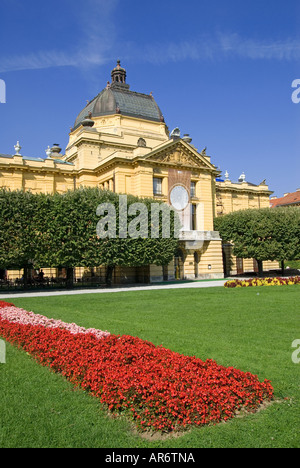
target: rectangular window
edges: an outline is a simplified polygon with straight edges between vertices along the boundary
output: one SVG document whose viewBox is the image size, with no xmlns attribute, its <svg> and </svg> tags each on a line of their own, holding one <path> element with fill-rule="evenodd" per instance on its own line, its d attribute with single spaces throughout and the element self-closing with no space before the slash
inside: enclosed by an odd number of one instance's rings
<svg viewBox="0 0 300 468">
<path fill-rule="evenodd" d="M 193 204 L 191 204 L 191 230 L 197 230 L 197 222 L 196 213 L 197 205 Z"/>
<path fill-rule="evenodd" d="M 236 258 L 237 270 L 237 274 L 243 274 L 244 272 L 244 267 L 243 258 Z"/>
<path fill-rule="evenodd" d="M 193 182 L 191 182 L 190 191 L 190 196 L 191 198 L 196 197 L 196 182 L 191 181 Z"/>
<path fill-rule="evenodd" d="M 162 195 L 162 179 L 160 178 L 154 177 L 153 180 L 153 194 L 156 195 Z"/>
</svg>

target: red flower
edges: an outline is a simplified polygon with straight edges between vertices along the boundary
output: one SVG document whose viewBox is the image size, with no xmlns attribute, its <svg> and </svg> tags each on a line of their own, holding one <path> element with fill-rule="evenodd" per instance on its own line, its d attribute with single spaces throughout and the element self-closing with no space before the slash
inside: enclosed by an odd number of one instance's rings
<svg viewBox="0 0 300 468">
<path fill-rule="evenodd" d="M 74 384 L 83 388 L 96 397 L 112 411 L 119 412 L 123 411 L 131 417 L 142 430 L 149 428 L 155 430 L 168 431 L 193 425 L 200 425 L 218 422 L 233 417 L 240 408 L 255 409 L 266 399 L 273 399 L 273 389 L 269 381 L 260 382 L 256 376 L 231 367 L 227 368 L 219 365 L 213 360 L 203 361 L 199 358 L 186 356 L 138 338 L 130 336 L 109 335 L 100 339 L 91 333 L 72 334 L 68 330 L 58 328 L 52 329 L 38 325 L 14 323 L 2 319 L 0 314 L 0 335 L 8 341 L 21 347 L 43 365 L 48 366 L 54 371 L 62 374 Z"/>
<path fill-rule="evenodd" d="M 12 306 L 14 305 L 3 301 L 0 301 L 0 309 L 3 308 Z"/>
</svg>

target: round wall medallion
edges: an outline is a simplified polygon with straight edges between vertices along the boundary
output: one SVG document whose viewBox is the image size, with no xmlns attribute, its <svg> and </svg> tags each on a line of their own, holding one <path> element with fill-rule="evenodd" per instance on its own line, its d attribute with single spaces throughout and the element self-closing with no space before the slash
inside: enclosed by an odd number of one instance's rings
<svg viewBox="0 0 300 468">
<path fill-rule="evenodd" d="M 170 193 L 170 201 L 174 209 L 178 211 L 184 210 L 187 206 L 189 202 L 189 194 L 186 188 L 181 185 L 175 185 L 177 186 L 173 187 Z"/>
</svg>

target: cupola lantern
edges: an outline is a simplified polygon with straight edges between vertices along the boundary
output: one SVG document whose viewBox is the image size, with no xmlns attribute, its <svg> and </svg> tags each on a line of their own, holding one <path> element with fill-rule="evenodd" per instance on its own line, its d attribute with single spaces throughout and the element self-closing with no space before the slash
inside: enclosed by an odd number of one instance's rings
<svg viewBox="0 0 300 468">
<path fill-rule="evenodd" d="M 117 66 L 113 69 L 111 73 L 112 83 L 115 83 L 126 84 L 126 70 L 120 66 L 120 60 L 117 61 Z"/>
</svg>

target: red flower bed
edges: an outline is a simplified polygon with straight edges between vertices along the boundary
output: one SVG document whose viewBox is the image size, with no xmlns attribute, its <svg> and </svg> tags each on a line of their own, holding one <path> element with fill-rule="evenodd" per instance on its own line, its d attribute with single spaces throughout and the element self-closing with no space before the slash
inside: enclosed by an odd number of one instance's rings
<svg viewBox="0 0 300 468">
<path fill-rule="evenodd" d="M 13 304 L 2 301 L 0 301 L 0 309 L 3 308 L 13 306 Z"/>
<path fill-rule="evenodd" d="M 89 391 L 112 411 L 123 411 L 132 416 L 139 428 L 169 431 L 186 427 L 190 425 L 200 425 L 217 422 L 233 417 L 236 411 L 244 407 L 249 410 L 256 409 L 263 401 L 273 399 L 273 390 L 269 381 L 260 382 L 256 376 L 230 367 L 224 367 L 211 360 L 203 361 L 195 357 L 189 357 L 172 351 L 135 337 L 110 335 L 100 339 L 90 333 L 71 334 L 67 329 L 49 328 L 37 325 L 14 323 L 0 317 L 0 335 L 8 341 L 21 347 L 40 363 L 62 374 L 73 383 Z"/>
</svg>

